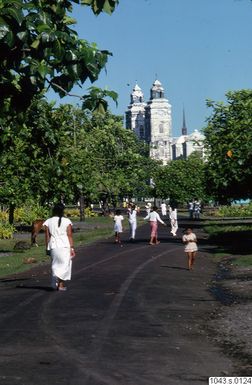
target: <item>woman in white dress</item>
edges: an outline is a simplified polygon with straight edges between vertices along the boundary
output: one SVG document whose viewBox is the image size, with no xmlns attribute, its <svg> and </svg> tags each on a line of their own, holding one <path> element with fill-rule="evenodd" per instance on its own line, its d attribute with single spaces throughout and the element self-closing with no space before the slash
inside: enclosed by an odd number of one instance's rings
<svg viewBox="0 0 252 385">
<path fill-rule="evenodd" d="M 191 228 L 187 228 L 185 232 L 182 239 L 184 244 L 185 244 L 185 251 L 187 255 L 188 259 L 188 270 L 192 270 L 193 265 L 195 261 L 196 253 L 198 249 L 197 244 L 197 238 L 195 234 L 192 230 Z"/>
<path fill-rule="evenodd" d="M 167 214 L 167 207 L 165 202 L 162 202 L 161 205 L 161 212 L 163 217 L 165 217 Z"/>
<path fill-rule="evenodd" d="M 115 239 L 115 243 L 117 243 L 121 244 L 120 233 L 124 232 L 123 231 L 122 224 L 122 220 L 123 222 L 124 218 L 121 214 L 121 212 L 120 210 L 116 210 L 114 217 L 114 225 Z"/>
<path fill-rule="evenodd" d="M 73 243 L 72 230 L 72 223 L 69 219 L 64 217 L 64 204 L 58 204 L 54 206 L 52 213 L 52 217 L 46 220 L 43 224 L 45 231 L 45 236 L 46 248 L 51 257 L 52 281 L 52 287 L 61 291 L 65 291 L 67 289 L 65 285 L 65 281 L 71 280 L 72 260 L 75 254 Z"/>
</svg>

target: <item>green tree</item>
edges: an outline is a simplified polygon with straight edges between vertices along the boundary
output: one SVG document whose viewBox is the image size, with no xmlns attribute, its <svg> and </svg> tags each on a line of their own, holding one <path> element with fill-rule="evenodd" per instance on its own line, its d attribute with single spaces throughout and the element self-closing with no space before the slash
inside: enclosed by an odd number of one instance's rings
<svg viewBox="0 0 252 385">
<path fill-rule="evenodd" d="M 67 202 L 76 202 L 83 195 L 86 201 L 103 200 L 107 204 L 118 200 L 125 196 L 142 196 L 149 195 L 147 183 L 157 163 L 148 157 L 148 150 L 137 138 L 133 132 L 125 129 L 122 123 L 122 118 L 110 114 L 88 113 L 71 105 L 62 105 L 57 108 L 43 98 L 37 97 L 33 101 L 28 109 L 22 124 L 22 129 L 1 119 L 4 129 L 0 139 L 1 144 L 0 161 L 1 166 L 0 179 L 0 201 L 14 207 L 24 203 L 29 197 L 43 204 L 61 199 Z"/>
<path fill-rule="evenodd" d="M 92 10 L 96 15 L 102 12 L 112 13 L 119 0 L 0 0 L 0 7 L 0 112 L 25 111 L 35 95 L 45 91 L 45 86 L 50 86 L 62 97 L 69 93 L 75 84 L 83 84 L 88 78 L 92 82 L 96 80 L 101 70 L 105 65 L 110 54 L 107 50 L 99 50 L 95 44 L 90 44 L 85 39 L 80 39 L 75 31 L 69 27 L 76 22 L 71 16 L 73 3 L 91 6 Z"/>
<path fill-rule="evenodd" d="M 185 160 L 178 160 L 172 161 L 167 165 L 158 169 L 158 171 L 154 177 L 155 184 L 156 196 L 165 199 L 170 198 L 172 202 L 174 202 L 182 204 L 187 202 L 191 199 L 196 198 L 203 200 L 206 200 L 205 170 L 205 166 L 203 161 L 197 153 L 193 153 Z"/>
<path fill-rule="evenodd" d="M 208 125 L 204 128 L 204 133 L 206 137 L 205 143 L 207 158 L 207 178 L 208 188 L 220 203 L 226 203 L 233 199 L 247 198 L 251 197 L 252 189 L 252 172 L 251 168 L 252 160 L 252 90 L 241 90 L 226 93 L 227 103 L 208 101 L 207 105 L 213 110 L 212 114 L 208 119 Z"/>
<path fill-rule="evenodd" d="M 68 167 L 69 177 L 72 181 L 73 186 L 82 185 L 84 194 L 87 200 L 103 200 L 105 204 L 117 201 L 124 196 L 144 196 L 146 192 L 146 181 L 151 173 L 155 162 L 149 159 L 147 150 L 144 145 L 140 142 L 132 131 L 126 130 L 123 126 L 121 117 L 106 113 L 105 115 L 95 114 L 91 117 L 89 121 L 77 134 L 76 144 L 71 152 L 66 149 L 66 156 L 71 167 Z"/>
</svg>

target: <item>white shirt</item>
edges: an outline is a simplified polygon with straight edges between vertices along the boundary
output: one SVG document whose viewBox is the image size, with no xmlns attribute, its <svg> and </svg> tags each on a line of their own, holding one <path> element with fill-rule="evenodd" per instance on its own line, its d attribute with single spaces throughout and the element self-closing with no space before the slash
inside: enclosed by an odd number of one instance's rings
<svg viewBox="0 0 252 385">
<path fill-rule="evenodd" d="M 134 210 L 128 212 L 129 223 L 130 222 L 136 222 L 137 216 L 137 212 L 134 208 Z"/>
<path fill-rule="evenodd" d="M 151 212 L 143 219 L 148 220 L 154 222 L 160 221 L 159 222 L 163 224 L 164 224 L 166 223 L 162 221 L 159 215 L 156 211 L 153 211 Z"/>
<path fill-rule="evenodd" d="M 67 235 L 67 227 L 73 223 L 68 218 L 62 217 L 61 220 L 61 224 L 62 225 L 58 226 L 59 217 L 55 217 L 48 218 L 43 224 L 43 226 L 47 226 L 49 231 L 50 237 L 48 244 L 48 248 L 49 250 L 57 248 L 66 248 L 70 247 L 69 239 Z"/>
</svg>

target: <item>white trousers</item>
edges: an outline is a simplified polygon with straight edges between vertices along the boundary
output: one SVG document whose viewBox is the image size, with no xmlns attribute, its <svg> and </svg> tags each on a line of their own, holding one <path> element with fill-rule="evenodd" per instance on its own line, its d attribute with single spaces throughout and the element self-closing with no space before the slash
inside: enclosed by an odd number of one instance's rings
<svg viewBox="0 0 252 385">
<path fill-rule="evenodd" d="M 130 229 L 130 237 L 131 239 L 135 239 L 136 230 L 137 226 L 137 222 L 135 221 L 129 221 Z"/>
</svg>

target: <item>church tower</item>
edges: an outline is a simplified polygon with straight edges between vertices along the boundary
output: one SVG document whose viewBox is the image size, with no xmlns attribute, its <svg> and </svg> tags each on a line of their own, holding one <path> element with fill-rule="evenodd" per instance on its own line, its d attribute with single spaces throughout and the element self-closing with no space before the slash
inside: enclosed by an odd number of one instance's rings
<svg viewBox="0 0 252 385">
<path fill-rule="evenodd" d="M 185 111 L 183 107 L 183 119 L 182 130 L 181 128 L 182 132 L 182 135 L 185 135 L 183 136 L 187 135 L 187 129 L 185 117 Z"/>
<path fill-rule="evenodd" d="M 126 112 L 126 128 L 129 129 L 133 130 L 140 139 L 146 140 L 145 125 L 145 110 L 146 104 L 144 101 L 144 96 L 142 91 L 140 87 L 136 84 L 131 94 L 131 99 L 129 107 L 128 105 L 128 109 Z"/>
<path fill-rule="evenodd" d="M 159 80 L 155 80 L 150 91 L 150 99 L 147 103 L 145 110 L 145 136 L 146 140 L 150 145 L 150 156 L 155 159 L 162 161 L 164 165 L 168 163 L 171 159 L 171 150 L 172 130 L 171 107 L 170 103 L 164 96 L 164 89 Z"/>
</svg>

